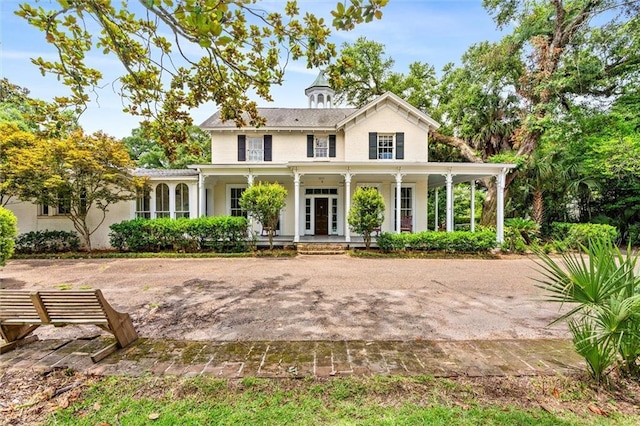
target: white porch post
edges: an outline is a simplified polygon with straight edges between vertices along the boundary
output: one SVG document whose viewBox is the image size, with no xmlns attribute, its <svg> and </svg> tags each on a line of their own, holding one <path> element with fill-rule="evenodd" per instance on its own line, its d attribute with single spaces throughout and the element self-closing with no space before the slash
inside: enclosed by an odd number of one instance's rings
<svg viewBox="0 0 640 426">
<path fill-rule="evenodd" d="M 453 190 L 452 186 L 453 180 L 453 176 L 450 172 L 446 176 L 446 232 L 453 232 Z"/>
<path fill-rule="evenodd" d="M 395 174 L 396 184 L 396 204 L 395 208 L 396 214 L 396 233 L 401 233 L 401 189 L 402 179 L 403 175 L 400 173 Z"/>
<path fill-rule="evenodd" d="M 249 223 L 249 229 L 253 232 L 258 232 L 259 234 L 259 230 L 256 230 L 256 222 L 253 217 L 254 216 L 250 216 L 248 217 Z M 254 176 L 250 169 L 248 176 L 247 174 L 245 176 L 247 179 L 247 183 L 248 187 L 252 187 L 254 183 Z"/>
<path fill-rule="evenodd" d="M 294 173 L 294 242 L 300 242 L 300 175 L 297 170 Z"/>
<path fill-rule="evenodd" d="M 496 217 L 497 241 L 498 243 L 502 243 L 504 240 L 504 193 L 506 181 L 506 169 L 502 169 L 504 170 L 496 177 L 497 181 L 497 219 Z"/>
<path fill-rule="evenodd" d="M 150 218 L 155 220 L 156 216 L 156 189 L 157 185 L 151 187 L 150 192 Z"/>
<path fill-rule="evenodd" d="M 200 171 L 198 178 L 198 193 L 199 197 L 198 212 L 198 217 L 204 217 L 206 214 L 206 191 L 204 185 L 205 177 Z"/>
<path fill-rule="evenodd" d="M 470 197 L 471 195 L 470 204 L 470 211 L 471 215 L 470 222 L 470 230 L 471 232 L 475 232 L 475 180 L 474 180 L 472 181 L 471 182 L 471 187 L 470 185 L 471 190 Z"/>
<path fill-rule="evenodd" d="M 348 172 L 343 175 L 345 180 L 345 203 L 344 226 L 344 230 L 345 242 L 351 242 L 350 235 L 350 229 L 349 224 L 347 219 L 349 214 L 351 198 L 350 189 L 351 183 L 352 173 Z"/>
<path fill-rule="evenodd" d="M 176 198 L 175 195 L 176 188 L 176 184 L 171 184 L 173 185 L 169 185 L 169 217 L 173 219 L 175 219 L 176 218 L 175 213 L 175 202 Z"/>
<path fill-rule="evenodd" d="M 438 218 L 439 212 L 439 192 L 438 188 L 435 188 L 435 192 L 434 221 L 434 231 L 438 231 L 439 229 L 439 216 Z"/>
</svg>

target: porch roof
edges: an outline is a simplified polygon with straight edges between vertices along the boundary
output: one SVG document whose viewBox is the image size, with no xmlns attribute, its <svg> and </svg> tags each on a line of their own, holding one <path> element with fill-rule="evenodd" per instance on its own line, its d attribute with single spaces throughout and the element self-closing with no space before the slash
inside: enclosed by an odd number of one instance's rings
<svg viewBox="0 0 640 426">
<path fill-rule="evenodd" d="M 237 175 L 236 176 L 249 174 L 279 176 L 293 176 L 296 171 L 303 175 L 341 175 L 348 173 L 355 175 L 394 175 L 398 173 L 405 175 L 429 175 L 429 188 L 445 186 L 445 175 L 452 174 L 454 183 L 466 182 L 498 175 L 516 167 L 516 164 L 498 163 L 463 163 L 390 161 L 378 162 L 315 162 L 305 162 L 238 164 L 216 164 L 194 165 L 189 167 L 197 170 L 205 176 Z"/>
</svg>

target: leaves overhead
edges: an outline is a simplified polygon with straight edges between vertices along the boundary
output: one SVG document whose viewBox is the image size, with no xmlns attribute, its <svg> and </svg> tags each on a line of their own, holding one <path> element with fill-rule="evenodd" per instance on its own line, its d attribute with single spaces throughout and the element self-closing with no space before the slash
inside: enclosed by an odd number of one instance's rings
<svg viewBox="0 0 640 426">
<path fill-rule="evenodd" d="M 161 137 L 160 142 L 165 148 L 187 140 L 187 128 L 191 123 L 189 110 L 211 101 L 221 108 L 222 119 L 233 120 L 239 125 L 260 126 L 264 121 L 258 114 L 256 103 L 249 98 L 252 92 L 266 100 L 271 100 L 270 86 L 282 83 L 285 69 L 290 61 L 306 58 L 308 68 L 325 66 L 336 53 L 334 44 L 329 41 L 330 25 L 322 18 L 309 13 L 302 15 L 296 1 L 287 1 L 281 11 L 270 10 L 258 0 L 142 0 L 138 2 L 127 0 L 58 0 L 53 2 L 22 3 L 16 13 L 45 34 L 46 40 L 55 46 L 59 58 L 52 62 L 39 57 L 33 60 L 43 73 L 54 74 L 71 89 L 71 95 L 56 99 L 61 106 L 74 106 L 79 113 L 87 106 L 92 91 L 103 83 L 101 70 L 90 65 L 91 55 L 95 50 L 115 57 L 123 67 L 116 87 L 123 99 L 125 111 L 143 117 Z M 332 13 L 334 28 L 350 29 L 359 23 L 381 18 L 381 9 L 389 0 L 350 0 L 348 6 L 342 1 Z"/>
</svg>

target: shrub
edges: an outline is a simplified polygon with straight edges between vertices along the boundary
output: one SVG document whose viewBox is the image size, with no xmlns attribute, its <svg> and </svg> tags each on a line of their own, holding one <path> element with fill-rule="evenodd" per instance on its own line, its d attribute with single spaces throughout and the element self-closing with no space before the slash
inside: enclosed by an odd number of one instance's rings
<svg viewBox="0 0 640 426">
<path fill-rule="evenodd" d="M 20 235 L 16 240 L 16 252 L 24 254 L 58 253 L 74 251 L 78 251 L 80 247 L 80 237 L 74 232 L 51 230 L 42 230 L 40 231 L 33 231 Z"/>
<path fill-rule="evenodd" d="M 377 237 L 376 242 L 380 250 L 385 252 L 400 251 L 405 249 L 406 245 L 407 234 L 397 234 L 389 232 L 381 232 L 379 236 Z"/>
<path fill-rule="evenodd" d="M 351 230 L 362 235 L 367 249 L 370 249 L 371 235 L 375 229 L 379 228 L 383 222 L 385 207 L 384 200 L 381 194 L 374 188 L 365 188 L 361 187 L 356 190 L 352 198 L 352 204 L 348 214 L 347 220 Z"/>
<path fill-rule="evenodd" d="M 465 231 L 443 232 L 426 231 L 418 233 L 406 234 L 382 233 L 377 239 L 378 247 L 385 252 L 405 250 L 430 251 L 464 252 L 466 253 L 477 252 L 485 252 L 490 250 L 496 246 L 496 233 L 489 230 L 474 232 Z"/>
<path fill-rule="evenodd" d="M 592 240 L 583 252 L 565 254 L 557 261 L 538 251 L 544 278 L 540 279 L 541 287 L 550 294 L 549 301 L 561 303 L 570 307 L 569 311 L 558 318 L 551 324 L 567 320 L 576 351 L 585 358 L 591 374 L 598 382 L 606 376 L 612 366 L 617 364 L 623 372 L 636 378 L 640 377 L 640 337 L 637 332 L 640 327 L 640 276 L 637 275 L 638 255 L 629 250 L 625 256 L 608 238 L 603 240 Z"/>
<path fill-rule="evenodd" d="M 184 251 L 211 250 L 218 252 L 234 252 L 247 251 L 247 219 L 243 217 L 219 216 L 176 220 L 165 218 L 151 219 L 137 219 L 121 222 L 110 226 L 110 245 L 120 251 L 147 252 L 169 251 Z"/>
<path fill-rule="evenodd" d="M 618 238 L 618 232 L 616 228 L 610 225 L 605 224 L 583 223 L 568 223 L 556 222 L 552 224 L 552 238 L 563 241 L 567 247 L 577 249 L 582 245 L 586 245 L 591 241 L 597 240 L 615 242 Z"/>
<path fill-rule="evenodd" d="M 632 246 L 636 246 L 634 247 L 640 246 L 640 224 L 633 224 L 628 227 L 628 232 L 627 243 Z"/>
<path fill-rule="evenodd" d="M 14 214 L 7 209 L 0 207 L 0 266 L 5 265 L 6 260 L 11 257 L 14 251 L 15 243 L 14 239 L 17 233 L 17 220 Z"/>
</svg>

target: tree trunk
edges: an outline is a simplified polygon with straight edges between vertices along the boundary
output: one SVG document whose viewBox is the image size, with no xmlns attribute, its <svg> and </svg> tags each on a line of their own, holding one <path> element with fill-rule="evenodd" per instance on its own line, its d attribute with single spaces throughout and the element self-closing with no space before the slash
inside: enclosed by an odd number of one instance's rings
<svg viewBox="0 0 640 426">
<path fill-rule="evenodd" d="M 535 189 L 533 194 L 532 211 L 532 219 L 540 226 L 542 225 L 544 217 L 544 208 L 543 193 L 540 189 Z"/>
<path fill-rule="evenodd" d="M 495 226 L 497 217 L 497 185 L 494 179 L 488 178 L 490 179 L 484 179 L 483 181 L 487 189 L 486 197 L 483 203 L 482 213 L 480 221 L 480 225 L 485 226 Z"/>
</svg>

